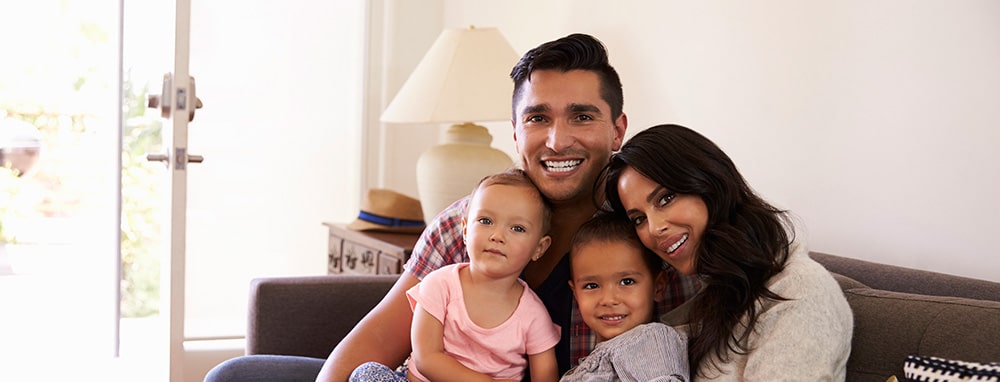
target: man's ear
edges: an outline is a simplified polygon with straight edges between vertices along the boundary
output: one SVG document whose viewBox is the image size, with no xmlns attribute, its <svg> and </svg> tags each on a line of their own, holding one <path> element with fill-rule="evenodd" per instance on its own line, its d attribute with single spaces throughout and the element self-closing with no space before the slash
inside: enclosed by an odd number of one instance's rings
<svg viewBox="0 0 1000 382">
<path fill-rule="evenodd" d="M 517 138 L 517 124 L 515 120 L 511 118 L 512 132 L 512 140 L 514 143 L 515 151 L 519 153 L 519 147 L 517 144 L 518 139 Z"/>
<path fill-rule="evenodd" d="M 540 239 L 534 255 L 533 255 L 531 260 L 536 261 L 542 257 L 551 244 L 551 238 L 549 235 L 545 235 Z"/>
<path fill-rule="evenodd" d="M 654 277 L 654 301 L 658 302 L 662 302 L 665 296 L 667 285 L 666 271 L 661 268 Z"/>
<path fill-rule="evenodd" d="M 627 128 L 627 115 L 623 112 L 614 122 L 613 128 L 615 136 L 614 141 L 613 147 L 613 151 L 619 151 L 624 141 L 625 135 Z"/>
</svg>

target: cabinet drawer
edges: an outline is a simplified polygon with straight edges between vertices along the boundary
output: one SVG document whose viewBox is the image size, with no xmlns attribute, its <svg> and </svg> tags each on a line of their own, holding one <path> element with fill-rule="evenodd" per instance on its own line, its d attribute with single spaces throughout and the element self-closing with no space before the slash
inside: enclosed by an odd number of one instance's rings
<svg viewBox="0 0 1000 382">
<path fill-rule="evenodd" d="M 343 255 L 342 250 L 342 245 L 343 239 L 333 235 L 329 235 L 328 252 L 328 274 L 338 274 L 342 272 Z"/>
<path fill-rule="evenodd" d="M 400 274 L 402 270 L 402 259 L 387 253 L 380 253 L 378 260 L 378 267 L 377 274 Z"/>
<path fill-rule="evenodd" d="M 376 263 L 380 252 L 376 249 L 345 239 L 342 244 L 342 253 L 343 257 L 341 271 L 345 274 L 376 274 Z"/>
<path fill-rule="evenodd" d="M 419 233 L 394 233 L 371 231 L 358 231 L 346 228 L 345 224 L 324 222 L 329 229 L 327 237 L 328 241 L 328 274 L 399 274 L 420 235 Z"/>
</svg>

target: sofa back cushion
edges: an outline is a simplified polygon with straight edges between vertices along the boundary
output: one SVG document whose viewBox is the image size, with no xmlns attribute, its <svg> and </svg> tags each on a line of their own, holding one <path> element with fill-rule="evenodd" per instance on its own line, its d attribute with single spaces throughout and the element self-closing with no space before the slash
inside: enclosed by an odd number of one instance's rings
<svg viewBox="0 0 1000 382">
<path fill-rule="evenodd" d="M 892 374 L 902 379 L 904 363 L 908 355 L 932 356 L 949 359 L 984 363 L 1000 361 L 1000 312 L 1000 302 L 978 300 L 955 297 L 945 297 L 911 294 L 873 289 L 864 287 L 857 287 L 843 290 L 854 314 L 855 324 L 851 354 L 849 359 L 847 381 L 873 381 L 884 382 Z M 851 280 L 838 279 L 843 287 Z"/>
<path fill-rule="evenodd" d="M 274 277 L 254 279 L 250 284 L 249 317 L 247 331 L 247 354 L 274 354 L 326 358 L 343 337 L 382 299 L 393 285 L 399 275 L 327 275 L 304 277 Z"/>
<path fill-rule="evenodd" d="M 929 271 L 896 266 L 878 263 L 852 258 L 818 252 L 810 252 L 810 257 L 820 263 L 831 272 L 843 275 L 858 281 L 869 287 L 876 289 L 927 295 L 963 297 L 973 299 L 996 301 L 1000 302 L 1000 283 L 989 281 Z"/>
</svg>

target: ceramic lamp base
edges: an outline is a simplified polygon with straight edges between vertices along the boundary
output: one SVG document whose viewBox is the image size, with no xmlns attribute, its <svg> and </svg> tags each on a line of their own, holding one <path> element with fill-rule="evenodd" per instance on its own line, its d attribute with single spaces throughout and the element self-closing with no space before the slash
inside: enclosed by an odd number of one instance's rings
<svg viewBox="0 0 1000 382">
<path fill-rule="evenodd" d="M 490 146 L 492 137 L 485 127 L 471 123 L 451 125 L 446 133 L 442 143 L 427 150 L 419 158 L 417 164 L 417 186 L 425 221 L 431 221 L 441 211 L 455 201 L 469 194 L 482 178 L 490 174 L 500 172 L 512 166 L 514 162 L 507 154 Z"/>
</svg>

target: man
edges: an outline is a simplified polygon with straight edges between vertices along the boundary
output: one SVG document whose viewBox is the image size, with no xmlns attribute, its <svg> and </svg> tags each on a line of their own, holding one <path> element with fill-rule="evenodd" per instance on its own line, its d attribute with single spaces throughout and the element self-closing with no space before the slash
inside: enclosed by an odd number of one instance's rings
<svg viewBox="0 0 1000 382">
<path fill-rule="evenodd" d="M 572 237 L 580 226 L 594 215 L 604 196 L 594 194 L 595 184 L 610 155 L 621 147 L 627 127 L 627 118 L 623 111 L 622 85 L 615 69 L 609 64 L 605 48 L 601 42 L 588 35 L 574 34 L 541 45 L 525 53 L 510 73 L 514 83 L 512 106 L 513 137 L 521 166 L 553 205 L 551 231 L 552 243 L 544 255 L 525 269 L 523 278 L 544 302 L 554 322 L 562 327 L 562 337 L 556 349 L 561 374 L 594 347 L 593 337 L 574 311 L 572 293 L 568 285 L 569 270 L 566 258 Z M 401 365 L 410 351 L 410 328 L 412 313 L 404 293 L 432 271 L 446 264 L 468 261 L 462 237 L 461 221 L 467 200 L 463 199 L 453 204 L 428 225 L 415 247 L 402 275 L 384 298 L 336 347 L 322 366 L 316 381 L 345 381 L 355 367 L 366 361 L 374 361 L 387 365 Z M 287 361 L 273 358 L 257 361 L 242 358 L 221 365 L 211 372 L 206 381 L 243 380 L 239 377 L 271 366 L 270 375 L 308 374 L 312 361 L 298 359 Z M 678 305 L 695 290 L 691 283 L 681 283 L 675 278 L 670 301 Z"/>
</svg>

